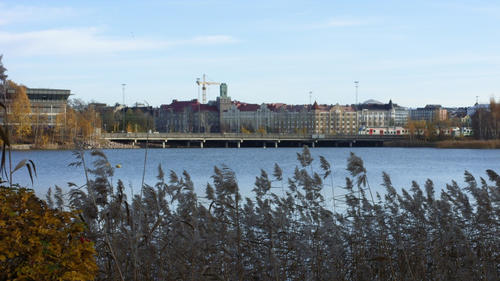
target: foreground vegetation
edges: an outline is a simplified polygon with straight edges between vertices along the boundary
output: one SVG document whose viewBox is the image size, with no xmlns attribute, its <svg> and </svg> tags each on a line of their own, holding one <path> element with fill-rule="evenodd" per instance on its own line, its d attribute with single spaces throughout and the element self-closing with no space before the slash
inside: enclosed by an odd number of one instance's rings
<svg viewBox="0 0 500 281">
<path fill-rule="evenodd" d="M 25 159 L 13 164 L 11 154 L 13 136 L 21 126 L 14 127 L 5 125 L 11 116 L 18 126 L 22 120 L 9 115 L 5 103 L 0 102 L 0 107 L 3 111 L 3 122 L 0 127 L 0 142 L 1 146 L 0 169 L 0 280 L 94 280 L 98 268 L 95 259 L 95 251 L 94 244 L 84 235 L 85 224 L 78 215 L 79 211 L 68 212 L 61 208 L 53 208 L 51 202 L 47 203 L 37 198 L 32 190 L 22 188 L 13 183 L 13 174 L 21 168 L 26 168 L 33 184 L 33 179 L 36 175 L 36 166 L 33 161 Z M 6 88 L 6 80 L 5 69 L 1 63 L 1 54 L 0 57 L 0 92 Z M 57 201 L 62 200 L 62 193 L 56 193 Z M 17 103 L 13 106 L 25 107 Z"/>
<path fill-rule="evenodd" d="M 94 280 L 97 269 L 94 256 L 95 250 L 92 242 L 84 236 L 84 224 L 78 219 L 77 212 L 66 212 L 59 209 L 48 208 L 47 204 L 36 197 L 32 191 L 22 188 L 0 187 L 0 280 Z"/>
<path fill-rule="evenodd" d="M 83 167 L 88 179 L 86 185 L 79 187 L 74 185 L 69 194 L 68 207 L 82 211 L 81 217 L 87 226 L 85 236 L 94 242 L 97 250 L 98 280 L 475 280 L 499 280 L 500 273 L 500 176 L 492 170 L 488 170 L 489 182 L 482 178 L 478 180 L 465 171 L 465 187 L 461 189 L 455 180 L 437 195 L 432 182 L 428 180 L 422 189 L 415 181 L 410 189 L 399 192 L 392 184 L 389 175 L 382 174 L 386 194 L 371 194 L 362 160 L 352 153 L 347 168 L 351 176 L 346 179 L 341 200 L 335 201 L 336 209 L 323 197 L 331 181 L 331 166 L 324 158 L 320 158 L 320 169 L 315 172 L 309 151 L 306 147 L 297 157 L 299 162 L 291 179 L 283 179 L 280 167 L 276 164 L 271 177 L 264 169 L 256 179 L 253 198 L 241 198 L 235 174 L 227 167 L 214 167 L 213 184 L 207 185 L 205 197 L 199 198 L 194 192 L 193 184 L 187 172 L 180 175 L 170 172 L 168 176 L 158 167 L 158 182 L 153 186 L 145 184 L 132 198 L 128 198 L 122 181 L 112 183 L 113 169 L 102 152 L 93 151 L 93 168 L 88 167 L 83 153 L 77 152 L 78 161 L 73 164 Z M 60 190 L 57 196 L 49 195 L 47 199 L 54 208 L 64 208 Z"/>
</svg>

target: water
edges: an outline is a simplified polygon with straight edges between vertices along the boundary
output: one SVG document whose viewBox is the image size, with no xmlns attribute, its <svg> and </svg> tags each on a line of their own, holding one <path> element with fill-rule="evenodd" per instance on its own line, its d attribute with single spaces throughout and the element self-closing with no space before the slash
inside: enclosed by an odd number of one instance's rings
<svg viewBox="0 0 500 281">
<path fill-rule="evenodd" d="M 500 174 L 500 150 L 445 149 L 423 148 L 313 148 L 311 153 L 315 159 L 313 168 L 319 172 L 319 155 L 324 156 L 333 166 L 334 187 L 345 185 L 345 177 L 349 175 L 345 169 L 351 151 L 362 158 L 368 173 L 368 178 L 373 192 L 383 192 L 381 175 L 384 170 L 390 175 L 394 186 L 398 189 L 410 187 L 413 179 L 423 186 L 427 178 L 433 179 L 438 191 L 453 180 L 463 185 L 463 174 L 466 169 L 477 177 L 481 176 L 487 178 L 485 169 L 492 169 Z M 208 148 L 204 149 L 148 149 L 145 179 L 146 184 L 155 185 L 159 163 L 165 172 L 172 170 L 179 174 L 184 170 L 188 171 L 194 183 L 197 194 L 203 196 L 206 185 L 210 181 L 214 166 L 226 165 L 235 171 L 242 195 L 250 196 L 256 176 L 260 175 L 260 169 L 265 169 L 271 176 L 275 162 L 280 165 L 284 173 L 284 178 L 291 176 L 296 165 L 300 165 L 296 159 L 296 153 L 302 150 L 299 148 L 239 148 Z M 23 159 L 32 159 L 36 164 L 38 175 L 32 187 L 38 195 L 43 196 L 49 187 L 57 185 L 68 191 L 67 182 L 73 182 L 79 185 L 85 184 L 83 168 L 69 167 L 68 164 L 75 161 L 71 151 L 13 151 L 13 163 Z M 140 187 L 142 178 L 145 152 L 143 149 L 103 150 L 113 167 L 120 163 L 121 167 L 116 169 L 113 183 L 120 179 L 126 184 L 128 189 L 137 192 Z M 32 186 L 25 168 L 15 173 L 13 181 L 25 186 Z M 327 198 L 331 196 L 330 179 L 324 193 Z M 87 163 L 92 159 L 88 154 Z M 280 182 L 273 185 L 281 186 Z"/>
</svg>

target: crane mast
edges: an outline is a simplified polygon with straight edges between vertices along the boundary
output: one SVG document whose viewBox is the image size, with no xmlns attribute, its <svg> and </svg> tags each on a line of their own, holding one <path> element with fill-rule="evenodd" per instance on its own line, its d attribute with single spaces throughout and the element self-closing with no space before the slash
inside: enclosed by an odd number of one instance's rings
<svg viewBox="0 0 500 281">
<path fill-rule="evenodd" d="M 203 74 L 203 80 L 202 80 L 199 78 L 197 78 L 196 83 L 199 87 L 201 84 L 202 88 L 202 103 L 205 104 L 206 104 L 206 87 L 209 85 L 219 85 L 222 83 L 216 82 L 206 81 L 206 76 L 207 75 Z"/>
</svg>

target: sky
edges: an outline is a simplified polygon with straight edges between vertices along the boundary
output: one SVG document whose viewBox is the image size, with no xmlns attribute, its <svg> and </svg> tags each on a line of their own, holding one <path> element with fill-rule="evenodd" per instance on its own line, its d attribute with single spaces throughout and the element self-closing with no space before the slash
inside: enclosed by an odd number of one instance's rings
<svg viewBox="0 0 500 281">
<path fill-rule="evenodd" d="M 122 103 L 122 84 L 125 83 L 125 103 L 131 105 L 137 102 L 157 106 L 170 103 L 173 99 L 188 100 L 199 97 L 199 89 L 195 81 L 205 73 L 210 81 L 227 83 L 229 96 L 236 100 L 254 103 L 271 103 L 308 104 L 310 99 L 322 104 L 350 104 L 356 101 L 354 81 L 359 81 L 358 102 L 373 99 L 413 107 L 435 104 L 447 106 L 469 106 L 475 103 L 477 95 L 480 103 L 500 95 L 500 1 L 492 1 L 284 1 L 177 0 L 167 1 L 46 1 L 0 0 L 0 53 L 10 79 L 30 87 L 70 89 L 74 98 L 111 104 Z M 210 86 L 207 93 L 209 99 L 215 99 L 218 94 L 218 86 Z"/>
</svg>

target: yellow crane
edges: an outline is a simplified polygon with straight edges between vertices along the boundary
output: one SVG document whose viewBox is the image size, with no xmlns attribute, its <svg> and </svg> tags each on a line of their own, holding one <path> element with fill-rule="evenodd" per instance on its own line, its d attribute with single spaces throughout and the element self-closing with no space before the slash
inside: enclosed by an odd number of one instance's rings
<svg viewBox="0 0 500 281">
<path fill-rule="evenodd" d="M 206 76 L 207 75 L 203 74 L 203 80 L 202 80 L 199 78 L 196 79 L 196 83 L 199 87 L 201 84 L 202 88 L 202 103 L 205 104 L 206 104 L 206 86 L 211 85 L 218 85 L 222 84 L 218 82 L 214 82 L 206 81 Z"/>
</svg>

